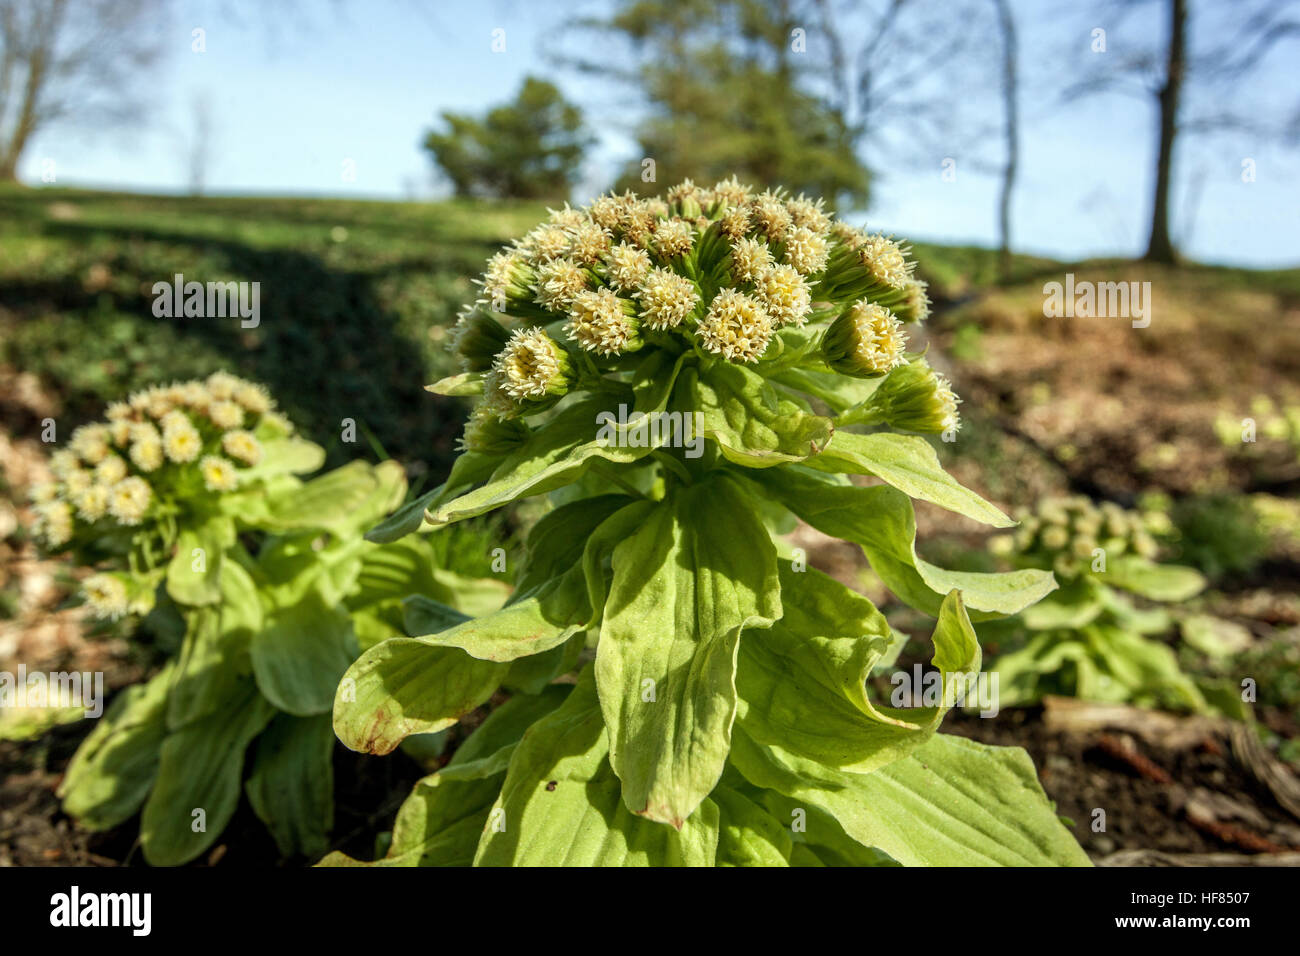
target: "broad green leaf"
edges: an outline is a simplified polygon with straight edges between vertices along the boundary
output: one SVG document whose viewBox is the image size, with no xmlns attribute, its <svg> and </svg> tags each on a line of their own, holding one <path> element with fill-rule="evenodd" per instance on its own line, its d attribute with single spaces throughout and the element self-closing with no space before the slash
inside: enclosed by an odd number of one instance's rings
<svg viewBox="0 0 1300 956">
<path fill-rule="evenodd" d="M 888 623 L 871 602 L 817 571 L 794 572 L 783 562 L 781 569 L 782 618 L 767 630 L 749 633 L 741 643 L 736 684 L 741 703 L 737 723 L 756 741 L 777 746 L 831 767 L 858 773 L 870 772 L 911 752 L 930 738 L 965 685 L 958 676 L 979 673 L 980 649 L 957 592 L 946 597 L 933 635 L 935 666 L 943 680 L 943 705 L 901 708 L 878 706 L 867 696 L 865 681 L 892 639 Z"/>
<path fill-rule="evenodd" d="M 525 576 L 519 583 L 519 589 L 525 591 L 551 578 L 559 576 L 581 560 L 588 539 L 598 526 L 622 508 L 635 501 L 629 495 L 607 494 L 582 499 L 561 506 L 540 517 L 530 531 L 526 543 L 527 559 Z"/>
<path fill-rule="evenodd" d="M 736 364 L 719 362 L 702 372 L 692 367 L 682 370 L 673 404 L 676 410 L 699 413 L 702 435 L 716 443 L 728 461 L 751 468 L 764 468 L 816 456 L 831 438 L 832 428 L 829 419 L 806 413 L 794 402 L 782 396 L 759 374 Z"/>
<path fill-rule="evenodd" d="M 1076 629 L 1091 623 L 1105 609 L 1105 603 L 1092 579 L 1085 576 L 1063 586 L 1040 602 L 1025 609 L 1021 617 L 1025 626 L 1033 630 Z"/>
<path fill-rule="evenodd" d="M 1180 631 L 1184 641 L 1190 646 L 1212 658 L 1228 658 L 1247 649 L 1255 642 L 1251 632 L 1240 624 L 1208 614 L 1193 614 L 1180 621 Z"/>
<path fill-rule="evenodd" d="M 446 768 L 418 782 L 398 813 L 387 855 L 373 864 L 360 863 L 340 853 L 332 854 L 321 863 L 327 866 L 463 866 L 472 864 L 491 807 L 498 794 L 515 744 L 530 726 L 556 709 L 565 699 L 570 688 L 554 687 L 537 696 L 517 696 L 494 710 L 458 749 Z"/>
<path fill-rule="evenodd" d="M 390 753 L 404 738 L 412 734 L 436 732 L 452 725 L 489 698 L 502 681 L 508 665 L 479 660 L 454 647 L 436 647 L 417 639 L 392 639 L 370 648 L 346 672 L 334 701 L 334 726 L 337 736 L 350 749 L 378 754 Z"/>
<path fill-rule="evenodd" d="M 739 488 L 727 478 L 717 478 L 677 490 L 674 496 L 654 508 L 635 531 L 613 550 L 613 578 L 598 642 L 595 672 L 610 738 L 610 762 L 622 782 L 627 808 L 648 818 L 680 828 L 721 777 L 737 705 L 735 687 L 736 649 L 743 629 L 768 627 L 781 613 L 775 550 L 765 528 L 756 520 Z"/>
<path fill-rule="evenodd" d="M 1085 631 L 1088 645 L 1097 659 L 1100 672 L 1113 683 L 1125 689 L 1126 693 L 1119 695 L 1103 684 L 1101 692 L 1107 695 L 1104 699 L 1135 700 L 1140 703 L 1154 703 L 1200 710 L 1205 709 L 1205 700 L 1193 680 L 1183 672 L 1173 649 L 1163 643 L 1112 627 L 1092 627 Z"/>
<path fill-rule="evenodd" d="M 485 513 L 523 497 L 544 493 L 571 483 L 595 461 L 603 460 L 615 463 L 631 463 L 654 451 L 650 445 L 632 446 L 634 425 L 621 426 L 607 421 L 604 417 L 616 413 L 608 396 L 597 396 L 566 407 L 537 429 L 515 450 L 503 458 L 484 485 L 444 503 L 431 505 L 426 515 L 425 527 L 436 527 Z M 653 412 L 661 409 L 637 407 L 637 411 Z"/>
<path fill-rule="evenodd" d="M 183 529 L 177 537 L 176 551 L 167 569 L 166 578 L 167 592 L 179 605 L 202 606 L 216 604 L 221 598 L 220 571 L 226 557 L 225 551 L 235 543 L 235 524 L 230 518 L 216 514 L 194 529 Z"/>
<path fill-rule="evenodd" d="M 436 626 L 429 636 L 415 635 L 433 645 L 459 647 L 478 659 L 505 662 L 545 652 L 564 644 L 577 633 L 593 626 L 598 616 L 595 610 L 604 606 L 604 579 L 600 564 L 606 554 L 635 527 L 652 506 L 647 502 L 636 502 L 620 509 L 604 520 L 569 555 L 568 569 L 558 576 L 546 579 L 528 591 L 516 594 L 508 605 L 488 615 L 443 626 L 435 619 Z M 408 617 L 408 632 L 417 623 Z"/>
<path fill-rule="evenodd" d="M 821 372 L 800 368 L 782 370 L 772 380 L 786 387 L 816 397 L 825 403 L 833 412 L 840 413 L 866 401 L 883 382 L 884 378 L 864 379 L 850 378 L 835 372 Z"/>
<path fill-rule="evenodd" d="M 1044 692 L 1041 681 L 1045 675 L 1057 674 L 1067 668 L 1077 667 L 1089 653 L 1083 641 L 1060 632 L 1049 632 L 1034 635 L 1021 647 L 998 655 L 991 664 L 999 679 L 999 704 L 1004 708 L 1035 702 L 1041 698 Z"/>
<path fill-rule="evenodd" d="M 488 478 L 499 462 L 500 456 L 467 451 L 457 457 L 445 482 L 428 492 L 404 504 L 391 515 L 366 533 L 366 539 L 375 543 L 386 544 L 426 528 L 425 515 L 427 510 Z"/>
<path fill-rule="evenodd" d="M 464 372 L 454 375 L 445 377 L 434 383 L 426 386 L 426 390 L 435 394 L 452 397 L 464 397 L 482 394 L 484 373 L 480 372 Z"/>
<path fill-rule="evenodd" d="M 163 742 L 156 781 L 141 816 L 141 841 L 145 859 L 154 866 L 180 865 L 194 859 L 217 839 L 237 808 L 245 751 L 250 741 L 260 733 L 275 714 L 274 707 L 261 696 L 252 680 L 246 680 L 224 708 L 169 734 Z M 204 829 L 196 828 L 201 819 Z"/>
<path fill-rule="evenodd" d="M 764 809 L 736 790 L 720 784 L 710 795 L 710 800 L 718 805 L 719 813 L 719 833 L 716 866 L 788 866 L 792 847 L 790 832 Z"/>
<path fill-rule="evenodd" d="M 282 855 L 287 857 L 296 854 L 315 858 L 326 851 L 334 817 L 332 756 L 335 741 L 330 716 L 326 713 L 304 718 L 282 713 L 275 716 L 257 742 L 251 773 L 245 785 L 246 793 L 255 812 L 271 832 Z"/>
<path fill-rule="evenodd" d="M 751 783 L 832 814 L 848 835 L 864 846 L 878 848 L 905 866 L 1011 866 L 1090 865 L 1086 855 L 1060 821 L 1040 785 L 1031 760 L 1021 748 L 992 747 L 950 735 L 935 735 L 910 755 L 868 774 L 846 774 L 790 755 L 777 748 L 759 746 L 738 727 L 733 744 L 733 763 Z"/>
<path fill-rule="evenodd" d="M 330 605 L 314 589 L 292 606 L 275 609 L 268 615 L 265 626 L 253 637 L 250 648 L 252 667 L 259 689 L 278 709 L 303 717 L 330 712 L 340 679 L 356 656 L 357 648 L 350 617 L 344 609 Z"/>
<path fill-rule="evenodd" d="M 622 800 L 620 781 L 609 766 L 607 739 L 590 669 L 586 671 L 562 707 L 533 725 L 515 748 L 501 792 L 488 815 L 474 864 L 480 866 L 713 866 L 718 840 L 718 808 L 706 799 L 679 831 L 632 814 Z"/>
<path fill-rule="evenodd" d="M 480 660 L 506 662 L 545 651 L 562 644 L 587 625 L 591 615 L 585 576 L 580 564 L 561 577 L 553 578 L 528 593 L 519 595 L 507 606 L 483 617 L 466 620 L 426 636 L 416 635 L 431 645 L 458 648 Z M 415 622 L 408 616 L 408 628 Z"/>
<path fill-rule="evenodd" d="M 1057 588 L 1051 572 L 1032 569 L 1003 573 L 960 572 L 942 569 L 921 559 L 915 551 L 916 525 L 911 503 L 905 494 L 886 486 L 859 487 L 793 467 L 750 473 L 749 478 L 800 518 L 823 533 L 858 544 L 888 588 L 907 605 L 937 617 L 944 595 L 959 589 L 973 621 L 1017 613 Z"/>
<path fill-rule="evenodd" d="M 448 766 L 482 760 L 519 741 L 531 726 L 560 707 L 572 691 L 572 686 L 554 684 L 535 695 L 516 695 L 494 709 L 489 715 L 457 749 Z"/>
<path fill-rule="evenodd" d="M 304 439 L 293 437 L 268 438 L 258 434 L 262 447 L 262 456 L 258 464 L 241 472 L 241 482 L 245 484 L 284 474 L 307 474 L 318 470 L 324 463 L 325 453 L 322 447 Z"/>
<path fill-rule="evenodd" d="M 58 789 L 65 813 L 77 818 L 81 825 L 93 830 L 109 829 L 128 819 L 139 809 L 155 779 L 161 746 L 166 735 L 166 698 L 171 684 L 173 664 L 169 663 L 149 681 L 123 690 L 79 747 L 68 767 Z"/>
<path fill-rule="evenodd" d="M 500 607 L 509 596 L 510 588 L 504 581 L 491 578 L 469 578 L 435 566 L 433 550 L 425 538 L 412 536 L 383 546 L 365 546 L 354 588 L 347 597 L 348 607 L 353 610 L 396 599 L 401 600 L 413 595 L 421 595 L 450 606 L 470 616 L 486 614 Z"/>
<path fill-rule="evenodd" d="M 177 662 L 167 700 L 167 726 L 176 729 L 226 706 L 229 698 L 236 693 L 250 671 L 249 648 L 254 635 L 261 630 L 262 611 L 256 587 L 245 569 L 233 561 L 224 561 L 218 576 L 222 599 L 218 605 L 196 608 L 186 614 L 187 631 Z"/>
<path fill-rule="evenodd" d="M 557 678 L 576 669 L 586 644 L 587 632 L 579 632 L 564 643 L 540 654 L 519 658 L 510 663 L 510 668 L 502 684 L 505 689 L 522 694 L 538 694 Z"/>
<path fill-rule="evenodd" d="M 887 432 L 857 434 L 839 430 L 821 454 L 808 461 L 809 466 L 819 470 L 834 473 L 874 475 L 910 497 L 931 502 L 951 511 L 999 528 L 1014 526 L 1014 522 L 994 506 L 953 479 L 942 467 L 932 445 L 923 438 Z"/>
<path fill-rule="evenodd" d="M 404 478 L 399 482 L 394 478 L 393 469 L 400 475 L 400 467 L 390 463 L 382 472 L 363 461 L 354 461 L 307 482 L 300 487 L 269 502 L 269 527 L 282 531 L 308 528 L 341 529 L 368 523 L 394 506 L 404 492 Z"/>
<path fill-rule="evenodd" d="M 1187 600 L 1204 590 L 1206 583 L 1204 578 L 1194 569 L 1182 566 L 1157 564 L 1136 556 L 1122 556 L 1109 562 L 1106 572 L 1098 574 L 1099 579 L 1110 585 L 1122 588 L 1152 600 L 1175 603 Z"/>
<path fill-rule="evenodd" d="M 421 594 L 416 594 L 408 597 L 402 601 L 403 620 L 403 636 L 416 637 L 434 635 L 472 620 L 470 616 L 448 605 Z"/>
<path fill-rule="evenodd" d="M 763 806 L 778 823 L 793 833 L 794 844 L 790 858 L 790 866 L 813 867 L 896 867 L 902 865 L 878 848 L 863 845 L 850 837 L 833 816 L 817 807 L 801 804 L 775 791 L 754 791 L 760 795 Z"/>
</svg>

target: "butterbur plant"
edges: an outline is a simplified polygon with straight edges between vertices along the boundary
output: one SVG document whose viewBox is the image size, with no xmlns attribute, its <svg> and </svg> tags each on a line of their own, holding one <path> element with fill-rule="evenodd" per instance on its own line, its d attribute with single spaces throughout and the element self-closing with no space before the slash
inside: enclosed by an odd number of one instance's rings
<svg viewBox="0 0 1300 956">
<path fill-rule="evenodd" d="M 1009 627 L 1006 644 L 1011 647 L 994 661 L 1000 680 L 1002 703 L 1009 705 L 1032 702 L 1051 692 L 1104 701 L 1122 701 L 1177 709 L 1206 710 L 1209 706 L 1198 684 L 1181 669 L 1174 648 L 1156 638 L 1172 630 L 1176 619 L 1169 609 L 1158 606 L 1137 607 L 1130 595 L 1151 601 L 1176 604 L 1199 594 L 1206 582 L 1194 569 L 1157 562 L 1160 550 L 1157 538 L 1170 530 L 1167 516 L 1160 511 L 1130 512 L 1109 501 L 1096 506 L 1085 495 L 1045 499 L 1034 513 L 1023 513 L 1021 524 L 1013 533 L 992 538 L 990 549 L 1021 567 L 1052 568 L 1062 587 L 1003 627 Z"/>
<path fill-rule="evenodd" d="M 331 706 L 339 679 L 361 648 L 401 632 L 399 599 L 413 588 L 425 589 L 456 605 L 482 611 L 501 603 L 500 585 L 463 582 L 435 567 L 428 543 L 415 539 L 384 547 L 364 541 L 360 532 L 404 500 L 406 477 L 396 463 L 353 463 L 306 482 L 297 475 L 317 469 L 325 457 L 320 447 L 295 436 L 262 387 L 219 373 L 202 382 L 154 388 L 110 407 L 107 422 L 83 427 L 54 456 L 55 485 L 38 491 L 38 530 L 46 544 L 97 570 L 85 580 L 86 602 L 95 614 L 112 619 L 154 611 L 183 623 L 179 652 L 149 681 L 121 692 L 77 751 L 58 790 L 65 810 L 90 829 L 113 828 L 140 811 L 141 845 L 146 861 L 166 865 L 190 861 L 217 840 L 245 792 L 284 855 L 324 853 L 333 815 Z"/>
<path fill-rule="evenodd" d="M 659 200 L 605 195 L 583 210 L 564 209 L 489 262 L 480 301 L 461 318 L 454 341 L 465 370 L 433 389 L 478 397 L 448 481 L 369 532 L 378 543 L 436 530 L 537 495 L 551 507 L 531 528 L 511 599 L 494 613 L 469 618 L 418 592 L 405 601 L 406 636 L 375 645 L 349 669 L 333 708 L 336 732 L 351 748 L 384 754 L 409 735 L 448 728 L 504 690 L 509 695 L 461 745 L 445 768 L 422 781 L 398 813 L 383 865 L 571 865 L 1086 864 L 1087 859 L 1046 800 L 1027 754 L 936 733 L 960 678 L 981 668 L 972 620 L 1018 612 L 1056 586 L 1047 570 L 955 574 L 917 557 L 912 496 L 1001 527 L 1011 520 L 946 474 L 927 440 L 892 429 L 937 433 L 958 427 L 955 396 L 907 347 L 908 325 L 924 317 L 926 297 L 902 245 L 834 221 L 819 202 L 746 188 L 732 179 L 705 190 L 686 181 Z M 935 618 L 933 663 L 946 692 L 935 706 L 895 709 L 870 699 L 864 681 L 895 654 L 900 639 L 871 601 L 805 564 L 778 535 L 796 518 L 860 546 L 894 594 Z M 880 479 L 865 488 L 852 475 Z"/>
</svg>

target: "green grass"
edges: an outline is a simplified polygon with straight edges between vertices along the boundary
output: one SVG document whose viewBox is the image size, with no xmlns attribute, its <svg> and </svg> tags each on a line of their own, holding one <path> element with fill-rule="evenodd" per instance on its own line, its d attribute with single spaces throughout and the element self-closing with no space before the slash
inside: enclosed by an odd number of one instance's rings
<svg viewBox="0 0 1300 956">
<path fill-rule="evenodd" d="M 62 400 L 61 425 L 71 426 L 100 414 L 103 403 L 147 384 L 200 375 L 222 368 L 268 383 L 290 416 L 340 462 L 363 451 L 338 442 L 342 419 L 351 418 L 389 455 L 440 469 L 449 461 L 463 412 L 454 402 L 429 395 L 422 387 L 450 369 L 441 336 L 462 304 L 475 296 L 474 278 L 495 248 L 546 215 L 542 204 L 396 203 L 270 198 L 176 198 L 68 190 L 0 188 L 0 363 L 37 374 Z M 261 325 L 242 330 L 237 319 L 153 317 L 151 286 L 180 272 L 190 281 L 260 281 Z"/>
</svg>

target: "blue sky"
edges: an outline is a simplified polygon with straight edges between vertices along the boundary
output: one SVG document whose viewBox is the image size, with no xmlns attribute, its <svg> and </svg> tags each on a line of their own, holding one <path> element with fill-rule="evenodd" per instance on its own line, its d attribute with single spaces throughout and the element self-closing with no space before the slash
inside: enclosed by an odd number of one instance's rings
<svg viewBox="0 0 1300 956">
<path fill-rule="evenodd" d="M 593 81 L 557 71 L 543 58 L 544 38 L 555 30 L 563 4 L 493 0 L 423 3 L 382 0 L 340 5 L 302 0 L 290 15 L 271 17 L 223 1 L 181 3 L 168 29 L 168 52 L 147 93 L 148 107 L 138 128 L 118 132 L 55 126 L 37 136 L 20 165 L 20 177 L 37 184 L 45 159 L 54 159 L 58 184 L 165 192 L 185 190 L 196 100 L 209 100 L 213 126 L 208 193 L 300 194 L 381 198 L 431 197 L 436 193 L 420 140 L 441 109 L 475 111 L 510 97 L 528 72 L 549 76 L 572 98 L 589 107 L 589 120 L 605 129 L 587 163 L 579 200 L 608 183 L 617 167 L 636 151 L 625 130 L 636 103 Z M 1067 257 L 1138 253 L 1145 247 L 1155 118 L 1150 103 L 1112 95 L 1065 103 L 1038 94 L 1072 46 L 1088 51 L 1088 16 L 1054 0 L 1018 0 L 1024 71 L 1022 174 L 1014 206 L 1013 233 L 1017 249 Z M 1206 261 L 1277 266 L 1300 264 L 1300 155 L 1244 138 L 1197 142 L 1182 150 L 1174 200 L 1176 234 L 1193 257 Z M 870 225 L 918 240 L 993 243 L 997 181 L 968 167 L 960 146 L 927 155 L 878 159 L 874 202 L 862 216 Z M 1278 60 L 1252 82 L 1270 95 L 1295 95 L 1296 71 Z M 1112 50 L 1122 51 L 1126 35 L 1156 29 L 1152 21 L 1134 18 L 1108 37 Z M 205 30 L 206 53 L 191 52 L 193 29 Z M 492 30 L 505 29 L 505 52 L 491 52 Z M 955 182 L 941 177 L 944 157 L 957 159 Z M 1256 181 L 1242 182 L 1242 159 L 1256 163 Z M 996 70 L 996 51 L 990 51 L 989 70 Z M 348 160 L 356 179 L 344 178 Z"/>
</svg>

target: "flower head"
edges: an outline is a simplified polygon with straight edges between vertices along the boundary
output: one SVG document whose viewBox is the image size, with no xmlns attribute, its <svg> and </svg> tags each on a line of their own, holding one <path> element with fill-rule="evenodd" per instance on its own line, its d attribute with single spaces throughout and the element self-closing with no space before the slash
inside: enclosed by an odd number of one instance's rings
<svg viewBox="0 0 1300 956">
<path fill-rule="evenodd" d="M 626 243 L 619 243 L 610 249 L 606 262 L 606 270 L 610 284 L 620 291 L 631 292 L 640 286 L 652 268 L 651 258 L 646 251 L 634 245 Z"/>
<path fill-rule="evenodd" d="M 879 235 L 865 237 L 858 251 L 859 259 L 875 280 L 882 285 L 894 289 L 904 289 L 911 279 L 912 267 L 902 247 L 892 240 Z"/>
<path fill-rule="evenodd" d="M 542 329 L 521 329 L 514 332 L 493 365 L 501 390 L 517 401 L 542 398 L 549 395 L 564 395 L 572 383 L 572 374 L 567 355 Z"/>
<path fill-rule="evenodd" d="M 611 246 L 611 235 L 600 225 L 592 221 L 584 219 L 572 229 L 569 256 L 578 264 L 590 266 L 599 262 Z"/>
<path fill-rule="evenodd" d="M 866 300 L 861 300 L 834 320 L 823 338 L 822 351 L 829 365 L 838 372 L 856 377 L 878 377 L 904 362 L 903 351 L 906 339 L 898 320 L 889 310 Z"/>
<path fill-rule="evenodd" d="M 892 370 L 868 400 L 869 405 L 879 412 L 880 421 L 900 430 L 929 433 L 941 433 L 959 429 L 960 421 L 957 408 L 959 400 L 946 380 L 922 361 L 902 364 Z"/>
<path fill-rule="evenodd" d="M 528 426 L 517 418 L 501 418 L 486 406 L 480 405 L 474 409 L 466 423 L 460 445 L 463 450 L 487 454 L 504 454 L 519 446 L 530 433 Z"/>
<path fill-rule="evenodd" d="M 449 336 L 448 348 L 459 358 L 461 367 L 466 371 L 484 371 L 490 368 L 500 350 L 509 339 L 509 333 L 501 323 L 479 304 L 460 315 Z"/>
<path fill-rule="evenodd" d="M 771 243 L 782 242 L 794 222 L 784 202 L 775 194 L 769 191 L 751 201 L 751 215 L 758 228 Z"/>
<path fill-rule="evenodd" d="M 715 198 L 726 203 L 733 208 L 740 207 L 746 204 L 750 197 L 751 191 L 750 187 L 740 183 L 735 175 L 728 179 L 720 181 L 714 185 L 712 192 Z"/>
<path fill-rule="evenodd" d="M 518 250 L 510 250 L 497 253 L 490 258 L 481 282 L 485 295 L 494 308 L 498 308 L 507 301 L 524 301 L 530 297 L 529 286 L 534 280 L 535 276 L 534 270 L 529 266 L 523 253 Z"/>
<path fill-rule="evenodd" d="M 200 472 L 206 489 L 215 492 L 224 492 L 233 490 L 237 487 L 239 478 L 238 473 L 233 464 L 227 459 L 218 455 L 206 455 L 200 463 Z"/>
<path fill-rule="evenodd" d="M 98 465 L 110 452 L 109 441 L 110 437 L 108 429 L 104 425 L 94 424 L 80 427 L 74 431 L 69 442 L 69 447 L 81 460 L 90 465 Z"/>
<path fill-rule="evenodd" d="M 208 391 L 212 399 L 219 400 L 229 400 L 233 398 L 237 389 L 243 384 L 242 380 L 224 371 L 219 371 L 211 374 L 206 381 Z"/>
<path fill-rule="evenodd" d="M 663 257 L 668 258 L 684 255 L 690 251 L 694 241 L 694 231 L 691 223 L 678 219 L 659 220 L 655 227 L 655 244 L 659 252 Z"/>
<path fill-rule="evenodd" d="M 224 430 L 242 427 L 244 420 L 244 410 L 238 402 L 231 400 L 223 400 L 212 403 L 208 409 L 208 414 L 212 422 L 219 428 Z"/>
<path fill-rule="evenodd" d="M 59 547 L 68 542 L 72 536 L 73 514 L 71 505 L 61 499 L 40 504 L 35 508 L 37 519 L 34 532 L 50 547 Z"/>
<path fill-rule="evenodd" d="M 560 225 L 544 225 L 532 231 L 521 241 L 520 246 L 535 263 L 545 262 L 563 256 L 569 250 L 571 241 L 569 233 Z"/>
<path fill-rule="evenodd" d="M 677 327 L 699 304 L 700 298 L 697 288 L 691 280 L 668 269 L 656 267 L 649 272 L 636 294 L 645 323 L 650 329 L 663 330 Z"/>
<path fill-rule="evenodd" d="M 174 422 L 164 427 L 162 441 L 164 453 L 169 460 L 179 463 L 187 463 L 195 460 L 202 449 L 202 440 L 197 430 L 187 420 L 183 423 Z"/>
<path fill-rule="evenodd" d="M 605 355 L 634 350 L 641 345 L 632 303 L 617 296 L 611 289 L 582 292 L 575 297 L 570 310 L 570 319 L 564 330 L 575 339 L 583 349 Z"/>
<path fill-rule="evenodd" d="M 106 485 L 101 483 L 94 483 L 71 495 L 72 502 L 76 507 L 77 517 L 88 522 L 93 522 L 102 518 L 108 509 L 110 488 Z"/>
<path fill-rule="evenodd" d="M 222 436 L 222 448 L 229 456 L 249 466 L 257 465 L 262 457 L 262 449 L 261 445 L 251 432 L 244 430 L 232 430 Z"/>
<path fill-rule="evenodd" d="M 114 575 L 101 573 L 89 576 L 82 583 L 82 591 L 86 604 L 97 618 L 108 620 L 117 620 L 127 615 L 129 603 L 127 589 L 122 580 Z"/>
<path fill-rule="evenodd" d="M 243 382 L 235 389 L 233 397 L 235 402 L 250 414 L 261 415 L 272 409 L 273 403 L 268 392 L 265 387 L 259 384 L 248 382 Z"/>
<path fill-rule="evenodd" d="M 740 282 L 755 282 L 775 264 L 767 243 L 758 239 L 741 238 L 733 244 L 731 254 L 731 266 L 733 277 Z"/>
<path fill-rule="evenodd" d="M 794 267 L 787 265 L 770 267 L 756 282 L 756 293 L 776 327 L 795 325 L 802 327 L 811 308 L 811 292 L 805 279 Z"/>
<path fill-rule="evenodd" d="M 587 272 L 570 259 L 564 258 L 557 258 L 547 262 L 538 268 L 536 283 L 537 287 L 536 302 L 551 311 L 565 312 L 578 294 L 587 289 L 589 284 Z"/>
<path fill-rule="evenodd" d="M 789 231 L 785 240 L 785 260 L 802 275 L 810 275 L 821 271 L 826 267 L 829 253 L 829 246 L 823 235 L 806 226 L 799 226 Z"/>
<path fill-rule="evenodd" d="M 109 493 L 108 509 L 110 514 L 122 524 L 131 526 L 139 524 L 146 512 L 152 498 L 152 490 L 144 480 L 136 476 L 130 476 L 113 486 Z"/>
<path fill-rule="evenodd" d="M 103 459 L 95 469 L 95 480 L 100 483 L 111 485 L 127 476 L 127 463 L 117 455 L 109 455 Z"/>
<path fill-rule="evenodd" d="M 760 301 L 730 288 L 720 292 L 713 300 L 706 315 L 699 323 L 696 331 L 703 348 L 733 361 L 748 363 L 756 362 L 766 350 L 773 330 L 772 321 Z"/>
</svg>

